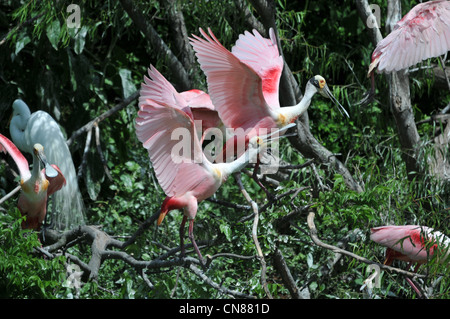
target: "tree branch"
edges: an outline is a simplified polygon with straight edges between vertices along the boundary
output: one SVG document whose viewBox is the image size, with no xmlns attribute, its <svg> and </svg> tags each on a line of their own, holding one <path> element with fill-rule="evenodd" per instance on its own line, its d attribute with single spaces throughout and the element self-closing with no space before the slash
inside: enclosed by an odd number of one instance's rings
<svg viewBox="0 0 450 319">
<path fill-rule="evenodd" d="M 177 58 L 166 43 L 162 40 L 157 32 L 142 13 L 135 5 L 132 0 L 120 0 L 123 7 L 138 28 L 145 36 L 153 50 L 157 52 L 161 55 L 167 58 L 169 66 L 173 73 L 180 91 L 185 91 L 191 88 L 191 82 L 188 75 L 181 62 Z"/>
</svg>

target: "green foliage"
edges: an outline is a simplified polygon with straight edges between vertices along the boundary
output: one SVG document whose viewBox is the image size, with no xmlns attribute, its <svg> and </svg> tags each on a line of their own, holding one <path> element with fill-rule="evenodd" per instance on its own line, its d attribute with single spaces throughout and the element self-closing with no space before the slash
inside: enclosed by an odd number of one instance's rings
<svg viewBox="0 0 450 319">
<path fill-rule="evenodd" d="M 41 246 L 36 233 L 21 229 L 21 223 L 23 219 L 17 209 L 12 209 L 9 214 L 0 214 L 0 298 L 53 298 L 57 295 L 63 293 L 62 284 L 65 280 L 65 257 L 59 257 L 48 261 L 36 252 L 32 252 L 34 247 Z"/>
<path fill-rule="evenodd" d="M 388 224 L 424 224 L 449 234 L 449 185 L 429 175 L 408 179 L 393 120 L 389 108 L 387 85 L 382 76 L 377 78 L 377 101 L 364 107 L 356 105 L 370 84 L 366 74 L 373 48 L 352 1 L 295 1 L 277 0 L 276 21 L 285 59 L 302 89 L 309 78 L 317 73 L 323 75 L 334 94 L 352 116 L 347 120 L 330 101 L 318 96 L 314 98 L 308 111 L 310 128 L 314 136 L 344 163 L 357 181 L 365 187 L 363 193 L 349 191 L 342 177 L 319 165 L 286 172 L 278 188 L 268 187 L 277 194 L 306 187 L 294 196 L 285 196 L 260 212 L 258 237 L 267 265 L 268 288 L 275 298 L 290 298 L 289 292 L 273 265 L 273 253 L 277 247 L 281 250 L 298 288 L 308 288 L 312 298 L 367 298 L 360 288 L 367 276 L 365 264 L 345 256 L 336 261 L 335 253 L 311 244 L 305 212 L 298 215 L 284 231 L 276 227 L 279 220 L 300 207 L 310 205 L 316 214 L 315 222 L 321 239 L 328 244 L 341 244 L 354 253 L 376 261 L 383 262 L 384 248 L 370 241 L 368 228 Z M 0 96 L 0 126 L 5 136 L 13 99 L 21 97 L 35 110 L 42 109 L 54 115 L 69 137 L 76 130 L 137 90 L 149 65 L 153 64 L 171 82 L 174 76 L 167 66 L 167 57 L 156 52 L 123 9 L 119 1 L 84 1 L 80 3 L 82 21 L 79 29 L 68 28 L 66 22 L 68 1 L 10 1 L 0 5 L 0 39 L 7 35 L 0 47 Z M 189 270 L 181 267 L 143 271 L 153 286 L 151 290 L 142 275 L 121 260 L 108 260 L 102 264 L 98 280 L 85 283 L 77 290 L 64 284 L 67 278 L 65 257 L 46 259 L 31 250 L 40 244 L 35 233 L 21 230 L 15 198 L 9 200 L 0 215 L 0 297 L 30 298 L 230 298 L 208 285 Z M 158 183 L 145 150 L 135 137 L 134 122 L 137 111 L 136 102 L 100 123 L 100 142 L 108 174 L 93 141 L 80 183 L 88 211 L 89 224 L 102 225 L 102 230 L 121 239 L 133 233 L 141 223 L 158 211 L 165 196 Z M 205 275 L 224 287 L 264 298 L 266 294 L 260 282 L 261 268 L 251 234 L 253 221 L 251 209 L 238 209 L 203 200 L 200 204 L 194 226 L 197 241 L 216 240 L 218 244 L 202 249 L 203 255 L 229 253 L 249 258 L 222 256 L 214 258 Z M 240 33 L 249 29 L 245 14 L 237 9 L 235 1 L 196 1 L 180 1 L 188 33 L 198 34 L 198 27 L 210 27 L 226 48 L 230 49 Z M 148 261 L 165 253 L 168 247 L 178 247 L 182 212 L 172 211 L 158 228 L 151 228 L 125 251 L 135 258 Z M 427 69 L 411 73 L 411 95 L 417 122 L 444 106 L 450 95 L 447 90 L 437 90 Z M 144 3 L 134 2 L 166 43 L 177 54 L 170 30 L 170 19 L 162 1 L 151 0 Z M 434 259 L 420 272 L 430 274 L 421 284 L 433 287 L 433 298 L 449 299 L 450 290 L 449 270 Z M 402 276 L 383 272 L 380 288 L 374 290 L 373 298 L 416 298 Z M 423 123 L 419 127 L 421 138 L 421 164 L 427 168 L 434 153 L 431 143 L 438 126 Z M 218 200 L 240 205 L 248 205 L 232 177 L 213 196 Z M 304 164 L 307 160 L 285 139 L 280 142 L 280 156 L 289 164 Z M 245 188 L 261 209 L 266 202 L 266 195 L 253 180 L 242 173 Z M 2 163 L 0 169 L 0 193 L 2 198 L 16 181 Z M 76 166 L 81 164 L 85 140 L 81 136 L 70 146 Z M 82 246 L 73 253 L 87 263 L 91 247 Z M 198 73 L 194 87 L 206 89 L 204 75 Z M 386 1 L 370 1 L 380 6 L 382 18 L 386 13 Z M 410 8 L 415 1 L 403 1 L 403 8 Z M 189 247 L 188 255 L 196 255 Z"/>
</svg>

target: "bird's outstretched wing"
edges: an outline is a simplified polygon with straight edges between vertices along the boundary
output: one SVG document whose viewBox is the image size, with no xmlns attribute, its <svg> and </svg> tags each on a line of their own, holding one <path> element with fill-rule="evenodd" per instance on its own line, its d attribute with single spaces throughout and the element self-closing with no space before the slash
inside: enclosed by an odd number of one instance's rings
<svg viewBox="0 0 450 319">
<path fill-rule="evenodd" d="M 13 159 L 18 167 L 20 176 L 22 180 L 26 180 L 30 178 L 31 177 L 31 173 L 29 169 L 29 165 L 27 160 L 26 159 L 16 146 L 7 138 L 1 134 L 0 135 L 0 152 L 10 153 L 9 154 Z"/>
<path fill-rule="evenodd" d="M 376 67 L 380 73 L 384 72 L 388 73 L 394 71 L 405 69 L 423 60 L 445 54 L 450 48 L 450 1 L 441 0 L 422 3 L 417 5 L 398 22 L 391 33 L 378 43 L 372 55 L 372 62 L 369 68 L 369 73 Z"/>
<path fill-rule="evenodd" d="M 208 89 L 211 99 L 223 122 L 228 128 L 242 128 L 246 130 L 253 127 L 264 118 L 273 116 L 270 108 L 265 99 L 263 92 L 263 81 L 259 74 L 248 64 L 242 62 L 219 42 L 210 29 L 208 29 L 210 36 L 200 28 L 200 32 L 204 39 L 195 35 L 190 40 L 202 69 L 207 76 Z M 243 43 L 241 43 L 240 48 L 243 48 Z M 242 49 L 237 49 L 238 52 L 244 50 Z"/>
<path fill-rule="evenodd" d="M 247 31 L 240 35 L 231 51 L 240 61 L 250 66 L 262 79 L 262 91 L 267 104 L 273 109 L 279 108 L 279 84 L 281 75 L 283 68 L 283 59 L 279 52 L 276 38 L 274 30 L 270 28 L 269 33 L 270 39 L 263 38 L 256 30 L 253 30 L 253 34 Z"/>
<path fill-rule="evenodd" d="M 136 133 L 139 140 L 148 151 L 155 173 L 162 188 L 168 196 L 177 196 L 192 190 L 200 183 L 207 179 L 213 179 L 213 173 L 210 167 L 210 163 L 203 154 L 199 141 L 195 132 L 194 123 L 191 111 L 186 102 L 176 91 L 170 83 L 154 68 L 150 66 L 149 75 L 141 89 L 141 95 L 139 99 L 139 110 L 136 122 Z"/>
</svg>

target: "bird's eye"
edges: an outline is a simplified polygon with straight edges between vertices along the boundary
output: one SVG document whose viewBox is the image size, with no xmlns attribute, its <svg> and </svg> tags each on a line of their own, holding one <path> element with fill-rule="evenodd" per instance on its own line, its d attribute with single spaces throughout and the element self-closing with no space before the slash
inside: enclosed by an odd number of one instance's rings
<svg viewBox="0 0 450 319">
<path fill-rule="evenodd" d="M 316 78 L 312 78 L 310 79 L 311 85 L 312 83 L 315 87 L 320 88 L 319 83 L 319 82 Z"/>
</svg>

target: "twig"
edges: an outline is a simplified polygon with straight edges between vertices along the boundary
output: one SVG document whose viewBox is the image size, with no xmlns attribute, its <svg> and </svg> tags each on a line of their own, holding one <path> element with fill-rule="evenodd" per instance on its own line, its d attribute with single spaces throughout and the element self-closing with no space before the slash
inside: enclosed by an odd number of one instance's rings
<svg viewBox="0 0 450 319">
<path fill-rule="evenodd" d="M 266 277 L 266 264 L 263 253 L 258 240 L 257 231 L 259 216 L 258 207 L 257 203 L 253 201 L 244 187 L 242 183 L 241 176 L 239 172 L 234 175 L 239 187 L 241 191 L 248 203 L 252 206 L 254 217 L 253 225 L 252 230 L 252 237 L 256 247 L 257 252 L 257 256 L 260 261 L 261 265 L 261 275 L 260 280 L 263 287 L 269 299 L 273 298 L 267 286 Z"/>
<path fill-rule="evenodd" d="M 274 265 L 280 274 L 285 285 L 289 291 L 292 297 L 293 298 L 300 299 L 304 299 L 302 295 L 301 296 L 300 291 L 296 284 L 294 279 L 287 265 L 280 249 L 278 248 L 277 247 L 274 256 Z"/>
<path fill-rule="evenodd" d="M 90 145 L 91 141 L 92 133 L 92 129 L 90 129 L 87 133 L 85 145 L 83 153 L 82 160 L 77 176 L 77 178 L 79 181 L 83 174 L 83 172 L 87 164 L 87 159 Z"/>
<path fill-rule="evenodd" d="M 111 175 L 108 167 L 101 147 L 100 136 L 100 132 L 98 124 L 98 122 L 95 122 L 94 125 L 95 132 L 95 136 L 97 151 L 99 155 L 104 168 L 104 170 L 107 176 L 110 181 L 113 181 L 113 179 Z"/>
<path fill-rule="evenodd" d="M 12 190 L 12 191 L 7 194 L 2 198 L 0 200 L 0 205 L 4 202 L 10 198 L 19 191 L 20 191 L 21 187 L 19 184 L 17 187 Z"/>
<path fill-rule="evenodd" d="M 249 295 L 236 291 L 231 290 L 225 287 L 219 285 L 206 276 L 203 271 L 191 263 L 188 268 L 193 271 L 197 276 L 212 287 L 225 294 L 234 296 L 240 298 L 253 299 L 257 299 L 253 296 Z"/>
</svg>

